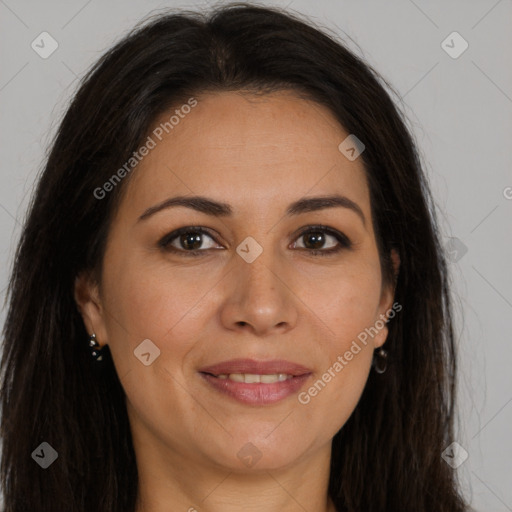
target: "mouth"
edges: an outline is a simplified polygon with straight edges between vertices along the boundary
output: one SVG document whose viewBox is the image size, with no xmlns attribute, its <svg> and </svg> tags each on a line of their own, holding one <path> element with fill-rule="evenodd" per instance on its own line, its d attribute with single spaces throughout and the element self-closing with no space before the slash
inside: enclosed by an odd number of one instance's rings
<svg viewBox="0 0 512 512">
<path fill-rule="evenodd" d="M 278 382 L 282 382 L 290 379 L 295 377 L 289 374 L 282 373 L 268 374 L 252 374 L 248 373 L 244 374 L 240 373 L 231 373 L 229 374 L 220 374 L 216 375 L 212 374 L 208 374 L 218 379 L 223 380 L 228 379 L 235 382 L 250 384 L 256 383 L 271 384 Z"/>
<path fill-rule="evenodd" d="M 252 405 L 266 405 L 278 402 L 299 391 L 312 374 L 312 370 L 298 364 L 282 360 L 260 361 L 245 359 L 237 359 L 202 368 L 199 372 L 201 376 L 210 388 L 241 403 Z"/>
</svg>

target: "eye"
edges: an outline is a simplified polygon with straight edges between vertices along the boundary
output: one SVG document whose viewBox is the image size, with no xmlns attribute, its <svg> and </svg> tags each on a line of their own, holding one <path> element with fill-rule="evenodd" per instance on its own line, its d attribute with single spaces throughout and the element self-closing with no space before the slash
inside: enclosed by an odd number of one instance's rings
<svg viewBox="0 0 512 512">
<path fill-rule="evenodd" d="M 305 244 L 299 248 L 307 250 L 309 254 L 313 255 L 326 256 L 332 255 L 339 252 L 344 249 L 350 249 L 352 245 L 351 241 L 341 232 L 325 226 L 313 226 L 299 233 L 298 240 L 305 239 Z M 331 244 L 329 248 L 321 248 L 329 238 L 335 241 L 334 245 Z M 297 248 L 296 242 L 294 245 Z"/>
<path fill-rule="evenodd" d="M 190 226 L 181 228 L 170 233 L 160 240 L 159 245 L 163 248 L 172 252 L 178 252 L 186 256 L 194 256 L 212 247 L 201 248 L 203 243 L 202 237 L 206 235 L 208 237 L 212 240 L 214 240 L 206 229 L 199 227 Z"/>
<path fill-rule="evenodd" d="M 297 247 L 297 242 L 293 243 L 293 248 L 299 248 L 308 252 L 308 254 L 315 256 L 319 255 L 324 256 L 332 255 L 339 252 L 344 249 L 350 249 L 352 245 L 351 241 L 341 232 L 325 226 L 310 226 L 298 235 L 297 240 L 304 239 L 306 244 Z M 170 233 L 163 237 L 157 244 L 167 251 L 181 254 L 185 256 L 197 256 L 209 249 L 214 249 L 214 246 L 206 247 L 203 246 L 203 236 L 207 236 L 210 240 L 215 241 L 212 235 L 205 228 L 199 227 L 190 226 L 181 228 Z M 334 240 L 334 244 L 327 248 L 321 248 L 330 239 Z"/>
</svg>

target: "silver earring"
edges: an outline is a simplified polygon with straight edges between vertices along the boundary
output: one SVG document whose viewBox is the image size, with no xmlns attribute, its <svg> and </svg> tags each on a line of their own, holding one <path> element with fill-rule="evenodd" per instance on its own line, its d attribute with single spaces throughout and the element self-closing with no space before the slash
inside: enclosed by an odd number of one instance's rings
<svg viewBox="0 0 512 512">
<path fill-rule="evenodd" d="M 378 373 L 381 374 L 385 372 L 387 368 L 387 363 L 388 353 L 384 348 L 380 348 L 378 352 L 374 354 L 372 365 L 373 369 Z"/>
<path fill-rule="evenodd" d="M 103 360 L 102 349 L 96 339 L 96 337 L 94 333 L 89 337 L 89 344 L 88 344 L 90 351 L 92 357 L 97 361 L 101 361 Z"/>
</svg>

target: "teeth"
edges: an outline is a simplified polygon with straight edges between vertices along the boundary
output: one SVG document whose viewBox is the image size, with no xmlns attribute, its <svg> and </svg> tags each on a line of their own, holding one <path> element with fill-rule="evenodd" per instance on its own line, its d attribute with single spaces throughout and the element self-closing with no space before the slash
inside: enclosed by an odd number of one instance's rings
<svg viewBox="0 0 512 512">
<path fill-rule="evenodd" d="M 268 384 L 278 382 L 282 382 L 288 379 L 292 379 L 292 375 L 282 374 L 284 373 L 276 374 L 264 375 L 252 374 L 239 374 L 235 373 L 233 374 L 222 374 L 215 376 L 220 379 L 223 380 L 229 379 L 236 382 L 245 383 L 263 383 Z"/>
</svg>

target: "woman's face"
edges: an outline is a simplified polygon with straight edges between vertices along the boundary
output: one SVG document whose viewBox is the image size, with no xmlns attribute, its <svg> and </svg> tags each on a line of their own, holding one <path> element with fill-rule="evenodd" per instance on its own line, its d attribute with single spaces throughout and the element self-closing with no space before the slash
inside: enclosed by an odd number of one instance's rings
<svg viewBox="0 0 512 512">
<path fill-rule="evenodd" d="M 284 92 L 259 97 L 228 92 L 197 97 L 197 104 L 170 130 L 150 133 L 156 145 L 134 170 L 109 233 L 100 291 L 82 279 L 77 282 L 77 297 L 89 332 L 95 332 L 101 345 L 107 342 L 124 389 L 135 444 L 155 455 L 239 471 L 287 467 L 330 449 L 331 439 L 352 414 L 367 381 L 374 349 L 384 343 L 387 332 L 385 326 L 363 343 L 365 329 L 381 324 L 393 301 L 393 289 L 383 286 L 370 209 L 370 199 L 361 158 L 349 159 L 337 148 L 348 135 L 326 108 Z M 153 209 L 178 195 L 188 201 L 198 195 L 213 203 L 195 200 L 196 208 L 179 205 Z M 341 205 L 305 201 L 328 196 L 342 196 Z M 168 237 L 175 230 L 188 227 L 189 235 Z M 302 233 L 317 224 L 328 230 L 312 229 L 310 235 Z M 174 109 L 155 123 L 168 121 Z"/>
</svg>

